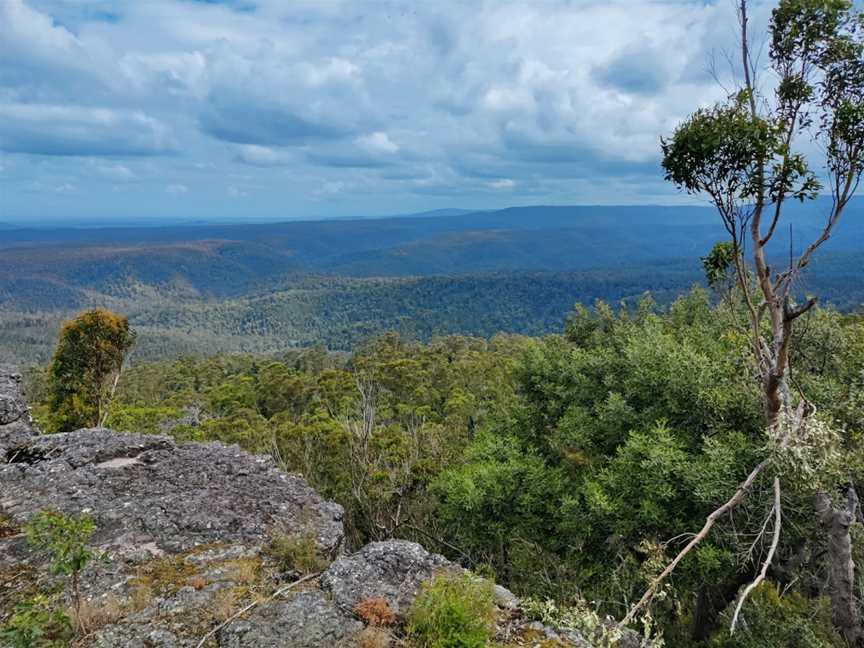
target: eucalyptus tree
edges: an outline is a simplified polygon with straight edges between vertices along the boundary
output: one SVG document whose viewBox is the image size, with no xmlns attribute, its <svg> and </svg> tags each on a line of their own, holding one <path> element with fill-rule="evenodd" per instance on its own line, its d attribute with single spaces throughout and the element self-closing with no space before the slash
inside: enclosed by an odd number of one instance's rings
<svg viewBox="0 0 864 648">
<path fill-rule="evenodd" d="M 663 164 L 667 179 L 688 193 L 706 196 L 717 212 L 729 236 L 734 275 L 747 315 L 747 331 L 764 408 L 767 453 L 728 501 L 711 513 L 702 528 L 650 586 L 625 619 L 629 622 L 648 603 L 661 582 L 710 531 L 715 522 L 744 501 L 760 474 L 772 473 L 773 506 L 762 532 L 771 529 L 772 538 L 767 556 L 754 581 L 743 590 L 730 627 L 734 633 L 741 607 L 748 594 L 766 577 L 778 545 L 782 524 L 781 497 L 784 480 L 811 479 L 825 471 L 826 463 L 840 459 L 833 449 L 838 435 L 818 414 L 804 392 L 797 389 L 791 374 L 790 358 L 796 324 L 816 303 L 815 296 L 799 302 L 794 292 L 796 281 L 815 253 L 834 233 L 859 184 L 864 166 L 864 15 L 848 0 L 781 0 L 772 12 L 769 30 L 769 91 L 763 88 L 761 73 L 750 45 L 748 2 L 736 2 L 740 27 L 740 62 L 743 73 L 739 88 L 727 100 L 712 107 L 699 109 L 678 126 L 671 138 L 662 141 Z M 830 584 L 834 623 L 852 646 L 864 641 L 860 618 L 855 607 L 850 525 L 854 523 L 858 499 L 852 483 L 843 484 L 844 498 L 836 503 L 840 485 L 835 481 L 818 492 L 815 506 L 821 521 L 829 528 Z M 821 230 L 786 267 L 773 268 L 766 249 L 784 225 L 790 202 L 814 200 L 824 192 L 832 198 Z"/>
</svg>

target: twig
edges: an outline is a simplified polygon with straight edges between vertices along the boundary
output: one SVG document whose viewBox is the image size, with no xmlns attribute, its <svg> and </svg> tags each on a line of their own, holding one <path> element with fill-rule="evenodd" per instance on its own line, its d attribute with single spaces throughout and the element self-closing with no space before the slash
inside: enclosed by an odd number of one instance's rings
<svg viewBox="0 0 864 648">
<path fill-rule="evenodd" d="M 296 586 L 320 576 L 321 572 L 317 572 L 307 575 L 279 589 L 268 597 L 260 601 L 254 601 L 236 613 L 204 635 L 196 646 L 196 648 L 201 648 L 209 638 L 228 625 L 236 619 L 261 603 L 269 602 Z"/>
<path fill-rule="evenodd" d="M 781 490 L 779 477 L 775 476 L 773 485 L 774 487 L 774 515 L 775 519 L 773 533 L 772 543 L 767 556 L 758 575 L 745 589 L 739 599 L 735 609 L 730 627 L 730 635 L 734 634 L 737 624 L 740 612 L 744 603 L 751 593 L 766 577 L 768 569 L 772 562 L 779 542 L 782 518 L 781 515 Z"/>
</svg>

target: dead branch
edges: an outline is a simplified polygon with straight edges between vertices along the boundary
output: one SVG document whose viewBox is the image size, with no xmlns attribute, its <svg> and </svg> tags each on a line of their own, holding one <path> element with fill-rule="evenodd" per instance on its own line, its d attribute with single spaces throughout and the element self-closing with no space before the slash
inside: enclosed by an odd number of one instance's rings
<svg viewBox="0 0 864 648">
<path fill-rule="evenodd" d="M 746 587 L 739 599 L 735 609 L 730 627 L 730 635 L 734 634 L 737 624 L 740 612 L 744 603 L 751 593 L 766 578 L 768 570 L 772 562 L 779 543 L 782 519 L 781 514 L 781 489 L 779 477 L 775 477 L 773 482 L 774 490 L 774 503 L 773 507 L 774 517 L 774 525 L 771 546 L 760 571 L 756 578 Z"/>
<path fill-rule="evenodd" d="M 743 500 L 756 479 L 768 464 L 767 460 L 757 465 L 740 485 L 733 496 L 725 503 L 709 514 L 703 527 L 684 548 L 651 583 L 642 597 L 629 611 L 622 621 L 622 626 L 628 625 L 635 617 L 637 613 L 649 603 L 661 583 L 670 575 L 687 554 L 705 538 L 718 519 L 738 506 Z"/>
</svg>

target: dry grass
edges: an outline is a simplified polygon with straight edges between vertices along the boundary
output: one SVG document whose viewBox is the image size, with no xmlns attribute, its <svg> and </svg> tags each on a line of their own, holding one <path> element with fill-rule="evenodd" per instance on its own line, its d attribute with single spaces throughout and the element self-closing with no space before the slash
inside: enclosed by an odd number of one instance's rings
<svg viewBox="0 0 864 648">
<path fill-rule="evenodd" d="M 356 637 L 356 643 L 359 648 L 388 648 L 393 645 L 393 637 L 389 632 L 379 627 L 374 627 L 370 626 L 363 629 Z"/>
<path fill-rule="evenodd" d="M 187 579 L 187 584 L 192 587 L 196 590 L 200 590 L 204 588 L 207 584 L 207 580 L 199 575 L 193 575 Z"/>
<path fill-rule="evenodd" d="M 280 532 L 272 532 L 266 552 L 275 563 L 278 569 L 286 572 L 295 571 L 301 574 L 308 574 L 321 571 L 327 567 L 330 561 L 318 553 L 314 536 L 304 536 L 290 535 Z"/>
<path fill-rule="evenodd" d="M 71 605 L 66 611 L 67 615 L 72 622 L 73 626 L 86 633 L 116 622 L 126 616 L 130 610 L 130 605 L 113 595 L 109 595 L 93 600 L 82 599 L 80 607 L 77 611 Z"/>
<path fill-rule="evenodd" d="M 258 582 L 261 576 L 261 563 L 259 558 L 254 557 L 242 558 L 229 561 L 224 564 L 227 579 L 242 585 L 249 585 Z"/>
<path fill-rule="evenodd" d="M 229 619 L 236 613 L 239 608 L 239 602 L 237 593 L 232 589 L 224 589 L 217 592 L 209 609 L 214 620 L 221 623 Z"/>
</svg>

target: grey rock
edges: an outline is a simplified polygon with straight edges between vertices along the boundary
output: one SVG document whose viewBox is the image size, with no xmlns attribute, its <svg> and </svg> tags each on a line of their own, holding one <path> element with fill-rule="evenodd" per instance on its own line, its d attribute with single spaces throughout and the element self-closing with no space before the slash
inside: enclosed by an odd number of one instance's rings
<svg viewBox="0 0 864 648">
<path fill-rule="evenodd" d="M 378 597 L 384 598 L 395 614 L 405 614 L 419 591 L 421 584 L 440 570 L 462 570 L 441 556 L 429 553 L 419 544 L 406 541 L 392 540 L 370 543 L 352 555 L 338 559 L 321 576 L 321 588 L 332 594 L 337 605 L 346 610 L 353 610 L 357 603 L 367 598 Z"/>
<path fill-rule="evenodd" d="M 116 625 L 107 627 L 98 633 L 96 638 L 92 644 L 92 648 L 179 648 L 184 645 L 173 633 L 163 629 L 155 629 L 145 626 Z"/>
<path fill-rule="evenodd" d="M 7 365 L 0 365 L 0 463 L 7 461 L 7 454 L 10 450 L 23 443 L 35 433 L 31 420 L 29 409 L 25 398 L 22 377 L 16 369 Z"/>
<path fill-rule="evenodd" d="M 298 592 L 289 601 L 275 601 L 264 604 L 256 609 L 247 620 L 234 622 L 219 632 L 219 648 L 281 648 L 290 646 L 294 648 L 331 648 L 351 638 L 363 629 L 363 624 L 335 606 L 321 591 Z"/>
<path fill-rule="evenodd" d="M 13 463 L 0 464 L 0 510 L 22 521 L 44 508 L 92 515 L 97 528 L 95 544 L 116 554 L 131 555 L 143 547 L 153 549 L 150 553 L 179 552 L 203 543 L 253 544 L 262 542 L 271 526 L 314 537 L 321 552 L 336 554 L 343 545 L 342 507 L 322 499 L 301 477 L 281 472 L 270 458 L 253 456 L 237 448 L 216 443 L 178 445 L 168 436 L 123 434 L 104 429 L 89 429 L 66 434 L 35 436 L 16 446 L 21 456 Z"/>
<path fill-rule="evenodd" d="M 495 602 L 498 607 L 510 610 L 515 610 L 519 608 L 520 602 L 518 598 L 511 592 L 502 586 L 497 584 L 493 585 L 493 594 Z"/>
</svg>

